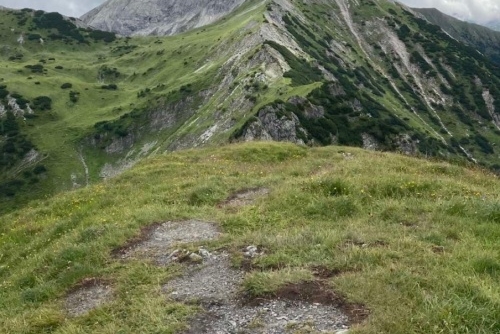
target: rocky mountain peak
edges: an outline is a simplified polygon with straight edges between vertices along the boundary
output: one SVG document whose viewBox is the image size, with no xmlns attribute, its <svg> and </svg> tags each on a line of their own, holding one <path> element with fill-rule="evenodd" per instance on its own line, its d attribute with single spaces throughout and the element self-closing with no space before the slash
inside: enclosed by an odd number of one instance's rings
<svg viewBox="0 0 500 334">
<path fill-rule="evenodd" d="M 116 33 L 127 36 L 136 35 L 171 35 L 212 23 L 226 15 L 242 4 L 246 0 L 207 0 L 201 2 L 197 0 L 146 0 L 142 1 L 134 0 L 109 0 L 100 6 L 85 14 L 81 17 L 84 22 L 95 28 Z"/>
</svg>

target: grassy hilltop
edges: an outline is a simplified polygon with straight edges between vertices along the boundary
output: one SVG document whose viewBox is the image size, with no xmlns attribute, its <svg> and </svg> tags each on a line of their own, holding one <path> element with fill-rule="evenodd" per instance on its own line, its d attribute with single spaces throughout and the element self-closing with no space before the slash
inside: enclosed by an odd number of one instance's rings
<svg viewBox="0 0 500 334">
<path fill-rule="evenodd" d="M 159 222 L 192 219 L 215 222 L 224 233 L 221 239 L 205 244 L 210 250 L 225 249 L 231 254 L 234 266 L 248 267 L 241 290 L 248 297 L 269 294 L 287 284 L 315 280 L 314 271 L 318 268 L 333 274 L 325 276 L 329 287 L 352 302 L 363 304 L 370 312 L 369 319 L 353 328 L 352 333 L 496 333 L 500 331 L 500 264 L 498 240 L 500 233 L 500 183 L 496 177 L 485 171 L 387 153 L 376 153 L 354 148 L 330 147 L 309 149 L 289 144 L 253 143 L 201 150 L 192 150 L 150 158 L 113 180 L 56 196 L 0 218 L 0 333 L 173 333 L 186 327 L 189 316 L 198 310 L 196 306 L 175 302 L 161 293 L 161 285 L 182 273 L 182 264 L 158 267 L 151 261 L 116 258 L 113 251 L 140 234 L 141 229 Z M 81 317 L 69 317 L 65 310 L 65 295 L 89 279 L 104 281 L 112 287 L 113 297 L 101 307 Z M 267 188 L 270 194 L 246 206 L 228 208 L 218 205 L 237 191 L 252 188 Z M 249 245 L 258 245 L 265 253 L 246 265 L 239 250 Z"/>
</svg>

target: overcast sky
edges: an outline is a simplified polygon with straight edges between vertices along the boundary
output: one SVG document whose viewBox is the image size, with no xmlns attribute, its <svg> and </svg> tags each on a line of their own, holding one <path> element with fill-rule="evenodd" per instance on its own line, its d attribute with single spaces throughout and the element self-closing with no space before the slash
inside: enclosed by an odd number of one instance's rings
<svg viewBox="0 0 500 334">
<path fill-rule="evenodd" d="M 416 7 L 435 7 L 448 14 L 458 16 L 462 18 L 480 23 L 485 23 L 495 19 L 500 19 L 500 0 L 399 0 L 408 5 Z M 0 5 L 12 8 L 30 8 L 41 9 L 49 11 L 57 11 L 63 14 L 70 16 L 78 17 L 91 9 L 104 2 L 106 0 L 0 0 Z"/>
</svg>

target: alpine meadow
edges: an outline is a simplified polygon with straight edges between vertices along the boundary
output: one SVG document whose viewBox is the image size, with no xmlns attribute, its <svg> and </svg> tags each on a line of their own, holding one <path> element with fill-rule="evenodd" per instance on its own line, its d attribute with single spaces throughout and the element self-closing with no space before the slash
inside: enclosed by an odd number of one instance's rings
<svg viewBox="0 0 500 334">
<path fill-rule="evenodd" d="M 78 19 L 33 9 L 14 10 L 0 7 L 0 333 L 106 333 L 245 333 L 249 334 L 306 333 L 415 333 L 500 334 L 500 32 L 457 20 L 433 9 L 413 9 L 389 0 L 159 0 L 109 0 Z"/>
</svg>

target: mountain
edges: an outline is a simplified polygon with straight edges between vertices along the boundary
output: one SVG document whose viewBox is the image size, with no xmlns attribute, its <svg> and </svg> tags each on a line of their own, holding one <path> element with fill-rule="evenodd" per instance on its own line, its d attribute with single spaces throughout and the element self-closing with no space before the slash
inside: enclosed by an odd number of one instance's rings
<svg viewBox="0 0 500 334">
<path fill-rule="evenodd" d="M 0 96 L 1 136 L 0 210 L 9 210 L 30 200 L 93 183 L 119 174 L 149 156 L 188 148 L 218 145 L 230 142 L 261 140 L 287 141 L 312 146 L 347 145 L 477 164 L 499 171 L 498 150 L 500 143 L 500 74 L 497 64 L 473 47 L 462 43 L 408 8 L 390 1 L 362 1 L 354 5 L 345 0 L 322 0 L 311 4 L 300 1 L 278 0 L 269 2 L 248 0 L 217 22 L 173 36 L 127 37 L 119 38 L 113 33 L 76 26 L 76 21 L 57 14 L 30 10 L 1 12 Z M 179 17 L 190 16 L 192 8 L 184 7 Z"/>
<path fill-rule="evenodd" d="M 492 30 L 483 26 L 476 24 L 462 21 L 451 16 L 445 14 L 434 8 L 415 8 L 413 10 L 421 14 L 430 22 L 439 26 L 454 38 L 462 42 L 475 48 L 496 63 L 500 65 L 500 32 Z"/>
<path fill-rule="evenodd" d="M 486 24 L 486 26 L 494 30 L 499 31 L 500 31 L 500 20 L 494 20 L 496 21 L 492 21 Z"/>
<path fill-rule="evenodd" d="M 92 29 L 60 14 L 29 10 L 0 10 L 0 333 L 18 334 L 75 333 L 347 333 L 500 333 L 500 247 L 500 183 L 498 179 L 500 134 L 500 70 L 492 58 L 455 38 L 414 11 L 391 0 L 247 0 L 216 22 L 171 36 L 118 36 L 112 32 Z M 191 8 L 178 16 L 189 16 Z"/>
<path fill-rule="evenodd" d="M 201 7 L 199 0 L 153 0 L 145 1 L 123 0 L 109 0 L 100 6 L 83 15 L 82 20 L 91 26 L 98 29 L 110 31 L 126 36 L 135 35 L 170 35 L 206 25 L 214 22 L 220 19 L 242 4 L 246 0 L 214 0 L 204 1 Z"/>
</svg>

